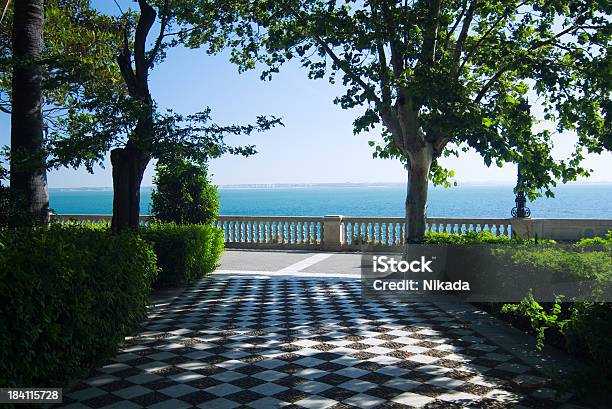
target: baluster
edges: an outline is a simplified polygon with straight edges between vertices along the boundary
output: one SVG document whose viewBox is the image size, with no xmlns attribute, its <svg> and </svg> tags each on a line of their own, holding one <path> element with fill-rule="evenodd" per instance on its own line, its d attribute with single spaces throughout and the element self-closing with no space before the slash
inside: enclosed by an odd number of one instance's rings
<svg viewBox="0 0 612 409">
<path fill-rule="evenodd" d="M 303 224 L 301 221 L 298 221 L 294 224 L 296 224 L 296 230 L 297 236 L 296 236 L 298 245 L 299 244 L 303 244 L 303 236 L 302 232 Z"/>
<path fill-rule="evenodd" d="M 286 228 L 285 223 L 286 222 L 282 221 L 280 223 L 280 243 L 285 243 L 285 236 Z"/>
<path fill-rule="evenodd" d="M 311 221 L 309 224 L 309 240 L 312 240 L 312 244 L 316 244 L 317 242 L 317 222 L 315 221 Z"/>
<path fill-rule="evenodd" d="M 309 231 L 308 235 L 309 239 L 309 243 L 314 244 L 316 244 L 316 223 L 315 221 L 311 221 L 307 224 L 309 225 L 308 230 Z"/>
<path fill-rule="evenodd" d="M 289 221 L 286 226 L 286 243 L 287 243 L 291 244 L 293 241 L 293 222 Z"/>
</svg>

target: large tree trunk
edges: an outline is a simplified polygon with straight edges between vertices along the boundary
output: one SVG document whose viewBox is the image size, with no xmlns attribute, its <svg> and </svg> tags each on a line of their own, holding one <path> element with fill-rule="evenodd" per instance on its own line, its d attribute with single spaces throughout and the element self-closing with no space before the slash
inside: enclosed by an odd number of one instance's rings
<svg viewBox="0 0 612 409">
<path fill-rule="evenodd" d="M 44 149 L 41 80 L 42 76 L 40 62 L 43 46 L 44 0 L 16 0 L 14 6 L 12 37 L 13 55 L 16 61 L 13 67 L 11 130 L 11 164 L 10 187 L 17 197 L 25 201 L 26 210 L 31 216 L 33 222 L 37 224 L 47 223 L 49 216 L 49 203 L 46 174 L 46 161 Z"/>
<path fill-rule="evenodd" d="M 417 152 L 411 152 L 409 155 L 409 162 L 407 166 L 408 174 L 406 205 L 406 243 L 418 243 L 423 241 L 426 229 L 426 221 L 428 186 L 428 178 L 433 159 L 433 148 L 428 143 L 426 146 Z"/>
<path fill-rule="evenodd" d="M 140 204 L 140 188 L 144 172 L 149 161 L 149 157 L 136 148 L 134 145 L 128 142 L 125 148 L 117 148 L 111 151 L 111 158 L 113 182 L 113 206 L 112 229 L 115 232 L 127 229 L 135 230 L 139 227 Z"/>
</svg>

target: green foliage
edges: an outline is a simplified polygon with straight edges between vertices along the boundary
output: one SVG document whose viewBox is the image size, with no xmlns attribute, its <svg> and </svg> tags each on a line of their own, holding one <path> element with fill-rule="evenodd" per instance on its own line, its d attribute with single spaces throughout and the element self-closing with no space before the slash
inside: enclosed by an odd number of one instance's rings
<svg viewBox="0 0 612 409">
<path fill-rule="evenodd" d="M 530 295 L 518 304 L 506 304 L 500 309 L 503 316 L 521 328 L 535 333 L 537 337 L 537 347 L 541 349 L 546 341 L 588 361 L 590 366 L 579 371 L 568 378 L 562 387 L 589 397 L 610 389 L 609 381 L 612 377 L 612 302 L 589 302 L 585 301 L 540 304 Z M 510 256 L 515 266 L 551 272 L 561 278 L 588 280 L 593 280 L 596 284 L 592 294 L 595 301 L 600 293 L 608 294 L 612 280 L 612 233 L 608 232 L 604 237 L 584 239 L 571 246 L 562 247 L 545 245 L 517 247 Z"/>
<path fill-rule="evenodd" d="M 559 321 L 559 315 L 561 312 L 561 305 L 557 303 L 553 304 L 549 311 L 546 311 L 539 303 L 535 301 L 531 294 L 518 304 L 507 304 L 503 305 L 501 312 L 510 316 L 514 320 L 527 320 L 531 328 L 535 333 L 537 338 L 536 348 L 543 349 L 545 338 L 545 331 L 553 327 L 558 326 L 562 327 L 568 321 Z"/>
<path fill-rule="evenodd" d="M 411 162 L 413 154 L 429 143 L 435 152 L 430 179 L 441 185 L 453 174 L 441 168 L 434 159 L 470 148 L 481 154 L 486 165 L 502 165 L 506 162 L 521 163 L 524 174 L 521 189 L 532 199 L 542 194 L 551 195 L 557 180 L 568 181 L 588 174 L 589 170 L 580 165 L 586 152 L 599 152 L 612 146 L 610 90 L 610 42 L 609 17 L 612 11 L 609 2 L 567 0 L 526 2 L 519 0 L 469 1 L 379 1 L 275 0 L 235 1 L 193 0 L 176 16 L 179 22 L 194 23 L 201 14 L 213 13 L 219 41 L 232 48 L 232 59 L 243 71 L 263 66 L 262 79 L 271 79 L 287 62 L 298 60 L 311 79 L 326 79 L 331 83 L 342 82 L 345 92 L 334 100 L 344 109 L 360 108 L 361 115 L 354 121 L 354 133 L 382 128 L 384 143 L 375 147 L 375 156 Z M 577 132 L 579 139 L 576 149 L 567 159 L 557 159 L 552 152 L 554 135 L 565 131 Z M 536 117 L 527 104 L 528 92 L 535 93 L 544 113 Z M 184 32 L 187 44 L 199 42 L 210 30 Z M 544 120 L 556 124 L 554 132 L 539 126 Z"/>
<path fill-rule="evenodd" d="M 464 234 L 457 234 L 437 232 L 429 232 L 426 234 L 423 242 L 427 244 L 491 244 L 516 243 L 510 237 L 503 235 L 497 236 L 491 232 L 483 231 L 478 232 L 476 231 L 471 231 Z"/>
<path fill-rule="evenodd" d="M 47 228 L 0 230 L 0 386 L 27 387 L 38 385 L 61 387 L 69 380 L 82 375 L 114 354 L 118 345 L 146 315 L 151 284 L 157 273 L 156 259 L 152 247 L 135 235 L 128 233 L 113 235 L 104 227 L 95 225 L 55 224 Z"/>
<path fill-rule="evenodd" d="M 120 76 L 115 60 L 117 50 L 121 42 L 121 26 L 116 19 L 102 14 L 90 7 L 89 0 L 46 0 L 44 5 L 45 9 L 44 36 L 45 46 L 41 63 L 43 68 L 42 89 L 45 102 L 43 113 L 50 130 L 56 129 L 57 121 L 64 117 L 88 95 L 115 86 Z M 12 26 L 12 7 L 8 7 L 8 13 L 0 25 L 0 33 L 2 37 L 0 44 L 0 108 L 10 109 L 12 68 L 11 32 Z"/>
<path fill-rule="evenodd" d="M 566 337 L 568 350 L 580 356 L 588 357 L 597 367 L 601 369 L 612 376 L 612 303 L 599 303 L 581 302 L 573 305 L 570 309 L 570 317 L 567 322 L 563 327 L 563 333 Z"/>
<path fill-rule="evenodd" d="M 151 196 L 152 202 L 152 215 L 162 222 L 173 222 L 179 224 L 208 224 L 214 222 L 218 216 L 219 204 L 219 196 L 217 187 L 211 184 L 207 177 L 207 166 L 195 164 L 185 160 L 178 159 L 167 163 L 158 162 L 154 179 L 156 187 Z"/>
<path fill-rule="evenodd" d="M 226 153 L 247 156 L 256 153 L 254 145 L 230 146 L 223 139 L 229 135 L 250 135 L 255 132 L 262 132 L 282 123 L 278 117 L 258 116 L 253 124 L 243 125 L 220 125 L 212 122 L 210 107 L 189 115 L 178 114 L 171 110 L 160 110 L 148 89 L 148 72 L 165 60 L 167 49 L 181 45 L 179 40 L 181 31 L 173 15 L 184 7 L 178 2 L 145 1 L 139 4 L 140 10 L 127 9 L 118 17 L 103 16 L 91 11 L 88 4 L 84 5 L 77 25 L 89 28 L 85 33 L 95 36 L 89 42 L 102 50 L 94 61 L 73 49 L 65 50 L 66 56 L 75 60 L 75 66 L 86 69 L 89 63 L 105 72 L 100 75 L 86 75 L 90 71 L 80 69 L 69 73 L 80 86 L 68 90 L 67 95 L 70 104 L 54 122 L 49 135 L 49 164 L 54 167 L 68 166 L 73 167 L 85 166 L 92 173 L 95 165 L 102 166 L 108 151 L 117 147 L 124 147 L 129 141 L 150 158 L 165 160 L 179 156 L 201 163 Z M 154 38 L 148 38 L 149 31 L 136 32 L 148 23 L 138 24 L 142 15 L 153 13 L 152 23 L 161 31 Z M 198 23 L 198 32 L 207 31 L 206 24 L 215 25 L 201 14 Z M 201 46 L 213 40 L 204 34 L 199 44 L 190 46 Z M 64 50 L 63 42 L 50 44 L 56 49 Z"/>
<path fill-rule="evenodd" d="M 522 265 L 532 268 L 538 268 L 557 273 L 560 277 L 564 276 L 568 278 L 593 279 L 602 282 L 612 281 L 612 254 L 609 250 L 591 249 L 582 244 L 568 247 L 549 246 L 527 247 L 518 248 L 512 252 L 511 259 L 516 265 Z"/>
<path fill-rule="evenodd" d="M 537 338 L 537 349 L 543 348 L 545 341 L 566 350 L 577 357 L 586 359 L 589 365 L 576 371 L 565 378 L 556 380 L 563 389 L 590 399 L 594 396 L 600 396 L 609 393 L 612 374 L 612 303 L 579 302 L 573 303 L 558 303 L 543 305 L 535 301 L 532 297 L 528 296 L 518 304 L 504 304 L 500 310 L 502 317 L 520 328 L 534 333 Z"/>
<path fill-rule="evenodd" d="M 5 228 L 11 226 L 24 226 L 33 225 L 31 217 L 25 209 L 26 209 L 23 198 L 19 197 L 16 193 L 12 191 L 8 185 L 9 174 L 8 170 L 4 168 L 1 159 L 0 161 L 0 228 Z"/>
<path fill-rule="evenodd" d="M 596 247 L 607 248 L 609 249 L 612 244 L 612 231 L 608 231 L 603 237 L 599 237 L 587 238 L 579 240 L 576 245 L 583 248 L 587 248 Z"/>
<path fill-rule="evenodd" d="M 141 228 L 141 234 L 144 239 L 151 242 L 154 246 L 160 271 L 158 278 L 154 285 L 157 288 L 184 286 L 197 280 L 212 272 L 216 268 L 224 247 L 223 232 L 218 228 L 211 225 L 177 225 L 169 222 L 168 224 L 153 224 L 148 227 Z"/>
</svg>

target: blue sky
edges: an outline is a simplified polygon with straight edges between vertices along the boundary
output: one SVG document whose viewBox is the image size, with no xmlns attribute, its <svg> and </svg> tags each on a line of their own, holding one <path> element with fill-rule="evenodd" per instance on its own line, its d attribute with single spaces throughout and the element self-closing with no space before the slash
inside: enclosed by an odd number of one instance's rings
<svg viewBox="0 0 612 409">
<path fill-rule="evenodd" d="M 210 168 L 213 181 L 218 184 L 267 183 L 379 182 L 405 182 L 405 172 L 398 161 L 374 159 L 366 141 L 379 138 L 379 132 L 356 135 L 352 134 L 352 123 L 358 112 L 343 110 L 332 103 L 333 98 L 343 92 L 340 85 L 333 86 L 324 80 L 308 80 L 303 69 L 296 64 L 287 65 L 271 82 L 261 82 L 257 71 L 239 74 L 236 67 L 228 61 L 227 55 L 209 56 L 204 51 L 177 48 L 170 51 L 165 62 L 155 68 L 150 78 L 152 95 L 161 107 L 170 107 L 177 112 L 189 114 L 210 106 L 214 120 L 220 124 L 252 122 L 260 113 L 281 116 L 285 125 L 265 133 L 228 139 L 234 144 L 255 143 L 259 154 L 248 158 L 227 156 L 211 161 Z M 487 168 L 477 153 L 468 153 L 457 159 L 446 159 L 441 163 L 455 169 L 459 183 L 488 182 L 515 183 L 515 165 Z M 108 186 L 112 185 L 110 165 L 107 161 L 106 169 L 97 168 L 95 174 L 89 174 L 83 169 L 78 170 L 66 169 L 51 172 L 48 176 L 50 187 Z M 612 154 L 588 156 L 586 165 L 595 171 L 589 182 L 612 181 Z M 555 152 L 561 157 L 569 153 L 576 139 L 571 134 L 558 136 Z M 0 145 L 8 144 L 10 137 L 10 119 L 8 115 L 0 114 Z M 146 172 L 143 185 L 152 185 L 152 163 Z M 109 8 L 113 3 L 109 1 L 93 1 Z M 134 3 L 121 0 L 122 7 Z"/>
</svg>

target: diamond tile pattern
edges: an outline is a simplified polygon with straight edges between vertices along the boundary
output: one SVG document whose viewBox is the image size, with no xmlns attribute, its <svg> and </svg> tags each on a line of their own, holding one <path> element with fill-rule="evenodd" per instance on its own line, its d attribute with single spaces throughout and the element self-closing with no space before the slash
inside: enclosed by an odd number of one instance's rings
<svg viewBox="0 0 612 409">
<path fill-rule="evenodd" d="M 212 276 L 182 294 L 176 301 L 153 310 L 139 335 L 128 339 L 124 348 L 111 362 L 93 372 L 90 377 L 65 393 L 63 407 L 122 407 L 275 408 L 453 408 L 457 407 L 496 408 L 516 407 L 552 408 L 579 407 L 557 396 L 550 382 L 535 370 L 472 330 L 470 324 L 459 320 L 433 304 L 380 302 L 362 299 L 359 281 L 351 279 L 338 280 L 296 277 L 286 278 L 262 278 L 255 276 Z"/>
</svg>

